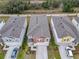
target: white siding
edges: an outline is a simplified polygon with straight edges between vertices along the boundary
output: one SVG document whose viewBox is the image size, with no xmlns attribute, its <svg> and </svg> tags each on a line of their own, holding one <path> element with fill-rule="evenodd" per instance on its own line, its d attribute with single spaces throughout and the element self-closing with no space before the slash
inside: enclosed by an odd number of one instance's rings
<svg viewBox="0 0 79 59">
<path fill-rule="evenodd" d="M 1 29 L 4 25 L 5 23 L 2 21 L 0 24 L 0 31 Z"/>
</svg>

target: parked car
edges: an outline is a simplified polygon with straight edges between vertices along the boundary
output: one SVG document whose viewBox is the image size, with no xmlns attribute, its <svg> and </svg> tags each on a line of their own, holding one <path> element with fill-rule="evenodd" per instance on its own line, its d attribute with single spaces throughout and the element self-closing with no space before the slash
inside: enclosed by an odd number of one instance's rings
<svg viewBox="0 0 79 59">
<path fill-rule="evenodd" d="M 12 59 L 15 59 L 18 51 L 18 48 L 14 48 L 14 49 L 11 56 Z"/>
<path fill-rule="evenodd" d="M 72 49 L 70 47 L 66 47 L 65 50 Z"/>
<path fill-rule="evenodd" d="M 72 57 L 73 57 L 73 55 L 72 50 L 68 47 L 66 47 L 67 56 Z"/>
</svg>

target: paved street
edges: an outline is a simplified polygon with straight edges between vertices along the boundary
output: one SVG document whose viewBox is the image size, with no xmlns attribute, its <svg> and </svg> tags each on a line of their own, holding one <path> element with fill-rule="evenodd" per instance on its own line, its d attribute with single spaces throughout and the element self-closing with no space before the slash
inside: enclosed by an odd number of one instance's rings
<svg viewBox="0 0 79 59">
<path fill-rule="evenodd" d="M 62 59 L 73 59 L 73 57 L 68 57 L 66 54 L 66 52 L 65 47 L 67 46 L 59 46 L 59 50 L 61 58 Z"/>
</svg>

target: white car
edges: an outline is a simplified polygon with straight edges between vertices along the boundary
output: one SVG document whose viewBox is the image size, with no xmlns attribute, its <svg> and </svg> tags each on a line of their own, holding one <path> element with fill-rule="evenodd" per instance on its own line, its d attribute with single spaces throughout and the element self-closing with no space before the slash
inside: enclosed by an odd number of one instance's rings
<svg viewBox="0 0 79 59">
<path fill-rule="evenodd" d="M 68 47 L 66 47 L 67 56 L 72 57 L 73 57 L 73 55 L 72 50 Z"/>
</svg>

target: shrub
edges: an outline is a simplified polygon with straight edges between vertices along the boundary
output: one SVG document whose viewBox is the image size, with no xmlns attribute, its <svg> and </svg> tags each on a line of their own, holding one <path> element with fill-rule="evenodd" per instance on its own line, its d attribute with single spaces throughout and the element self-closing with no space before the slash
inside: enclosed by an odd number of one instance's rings
<svg viewBox="0 0 79 59">
<path fill-rule="evenodd" d="M 73 12 L 74 11 L 73 8 L 73 0 L 63 0 L 63 11 L 66 12 Z"/>
<path fill-rule="evenodd" d="M 43 2 L 42 5 L 43 8 L 48 9 L 49 7 L 49 6 L 48 2 Z"/>
<path fill-rule="evenodd" d="M 60 1 L 58 1 L 54 0 L 53 3 L 53 8 L 58 8 L 60 4 Z"/>
<path fill-rule="evenodd" d="M 21 13 L 25 8 L 26 6 L 27 8 L 26 4 L 27 3 L 25 3 L 21 0 L 10 0 L 9 3 L 7 3 L 6 9 L 7 13 L 13 13 L 11 14 L 16 13 Z"/>
<path fill-rule="evenodd" d="M 74 0 L 74 7 L 79 7 L 79 0 Z"/>
<path fill-rule="evenodd" d="M 41 9 L 41 7 L 42 9 L 41 4 L 34 3 L 32 4 L 31 5 L 31 9 Z"/>
</svg>

